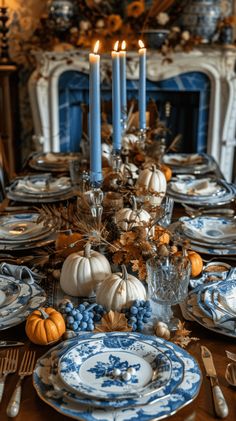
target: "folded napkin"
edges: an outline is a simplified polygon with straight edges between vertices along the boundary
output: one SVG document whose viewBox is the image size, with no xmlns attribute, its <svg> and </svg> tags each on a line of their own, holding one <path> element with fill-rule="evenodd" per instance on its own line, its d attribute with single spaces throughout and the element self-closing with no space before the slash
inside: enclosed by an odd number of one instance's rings
<svg viewBox="0 0 236 421">
<path fill-rule="evenodd" d="M 18 181 L 14 189 L 18 191 L 22 190 L 28 193 L 34 193 L 41 194 L 46 192 L 49 193 L 57 192 L 58 190 L 65 189 L 69 187 L 70 187 L 70 181 L 69 177 L 62 177 L 55 180 L 48 178 L 46 178 L 38 180 L 31 180 L 26 178 Z"/>
<path fill-rule="evenodd" d="M 34 272 L 26 266 L 22 266 L 5 263 L 1 263 L 0 266 L 0 274 L 7 276 L 13 277 L 17 280 L 19 280 L 32 284 L 35 282 L 39 283 L 44 277 L 44 276 Z"/>
<path fill-rule="evenodd" d="M 217 182 L 214 182 L 206 178 L 206 179 L 195 180 L 191 180 L 186 182 L 185 180 L 175 182 L 171 182 L 171 189 L 176 192 L 178 193 L 197 196 L 205 196 L 218 193 L 221 189 L 221 186 L 218 185 Z"/>
<path fill-rule="evenodd" d="M 168 160 L 169 162 L 169 164 L 176 165 L 180 165 L 184 164 L 186 165 L 199 164 L 203 162 L 203 158 L 201 155 L 197 154 L 192 154 L 184 156 L 185 155 L 177 155 L 176 153 L 176 156 L 170 156 Z"/>
</svg>

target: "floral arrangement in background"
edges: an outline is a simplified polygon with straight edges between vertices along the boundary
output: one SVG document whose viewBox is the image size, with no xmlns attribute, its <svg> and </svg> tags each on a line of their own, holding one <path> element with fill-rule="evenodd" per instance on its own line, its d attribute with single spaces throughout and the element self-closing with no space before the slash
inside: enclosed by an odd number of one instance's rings
<svg viewBox="0 0 236 421">
<path fill-rule="evenodd" d="M 74 14 L 70 20 L 70 24 L 66 23 L 64 28 L 63 23 L 56 15 L 52 1 L 47 13 L 43 14 L 39 25 L 30 41 L 31 45 L 34 49 L 38 48 L 50 50 L 64 50 L 72 48 L 80 48 L 91 49 L 97 39 L 101 40 L 101 46 L 104 51 L 111 51 L 115 40 L 126 40 L 128 45 L 129 51 L 137 47 L 137 39 L 143 36 L 146 29 L 168 29 L 169 36 L 159 50 L 165 55 L 171 51 L 178 49 L 188 51 L 201 41 L 199 37 L 192 37 L 188 31 L 182 31 L 177 22 L 183 8 L 189 0 L 175 1 L 177 0 L 153 0 L 151 3 L 144 0 L 123 1 L 119 2 L 112 0 L 78 0 L 74 2 Z"/>
</svg>

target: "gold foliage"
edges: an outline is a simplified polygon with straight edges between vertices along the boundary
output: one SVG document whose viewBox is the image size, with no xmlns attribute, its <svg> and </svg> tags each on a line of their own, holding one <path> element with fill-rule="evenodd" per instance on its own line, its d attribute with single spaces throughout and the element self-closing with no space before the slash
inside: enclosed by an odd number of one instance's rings
<svg viewBox="0 0 236 421">
<path fill-rule="evenodd" d="M 94 332 L 103 332 L 122 331 L 132 331 L 132 327 L 128 326 L 128 323 L 125 314 L 114 311 L 111 310 L 103 316 L 100 323 L 96 325 Z"/>
<path fill-rule="evenodd" d="M 180 346 L 183 348 L 185 348 L 193 341 L 198 341 L 199 339 L 200 338 L 192 337 L 190 336 L 191 332 L 191 331 L 186 329 L 185 326 L 185 322 L 183 322 L 179 321 L 178 328 L 175 332 L 175 333 L 174 337 L 171 338 L 171 341 Z"/>
</svg>

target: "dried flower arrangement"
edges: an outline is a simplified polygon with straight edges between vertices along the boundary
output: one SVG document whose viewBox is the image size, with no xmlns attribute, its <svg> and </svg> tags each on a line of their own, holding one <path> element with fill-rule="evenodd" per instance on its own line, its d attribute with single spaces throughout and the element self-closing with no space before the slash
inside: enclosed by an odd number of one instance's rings
<svg viewBox="0 0 236 421">
<path fill-rule="evenodd" d="M 160 49 L 161 53 L 165 55 L 177 49 L 188 51 L 201 42 L 200 38 L 192 37 L 188 31 L 182 31 L 176 23 L 182 11 L 184 6 L 188 0 L 179 1 L 171 0 L 153 0 L 151 6 L 146 4 L 145 0 L 122 1 L 118 2 L 114 0 L 75 0 L 74 5 L 76 12 L 74 16 L 71 20 L 70 28 L 64 31 L 57 30 L 57 25 L 50 20 L 50 13 L 44 14 L 41 19 L 40 25 L 36 30 L 30 42 L 33 44 L 34 48 L 52 49 L 67 49 L 75 47 L 90 49 L 96 39 L 100 38 L 102 47 L 106 51 L 110 51 L 114 44 L 114 40 L 118 40 L 126 39 L 128 44 L 128 50 L 137 49 L 137 34 L 142 35 L 143 31 L 147 29 L 167 28 L 170 32 L 166 41 Z"/>
</svg>

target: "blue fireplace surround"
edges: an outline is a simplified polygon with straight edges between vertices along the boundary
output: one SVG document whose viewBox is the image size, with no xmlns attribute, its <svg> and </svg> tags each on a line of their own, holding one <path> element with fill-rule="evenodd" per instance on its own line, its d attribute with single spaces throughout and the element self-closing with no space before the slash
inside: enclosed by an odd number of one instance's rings
<svg viewBox="0 0 236 421">
<path fill-rule="evenodd" d="M 170 131 L 170 139 L 179 134 L 183 136 L 180 151 L 187 152 L 206 152 L 209 114 L 210 90 L 210 81 L 206 74 L 199 72 L 188 72 L 162 81 L 153 82 L 147 79 L 147 102 L 151 99 L 156 102 L 159 112 L 160 119 L 165 122 Z M 77 71 L 66 71 L 59 77 L 59 112 L 60 150 L 63 152 L 75 152 L 79 150 L 83 129 L 83 109 L 82 105 L 88 105 L 89 101 L 89 79 L 88 75 Z M 138 81 L 127 80 L 127 100 L 131 101 L 138 98 Z M 102 101 L 111 102 L 111 85 L 104 82 L 101 86 L 101 95 Z M 167 121 L 164 116 L 164 111 L 166 102 L 171 102 L 171 114 Z"/>
</svg>

